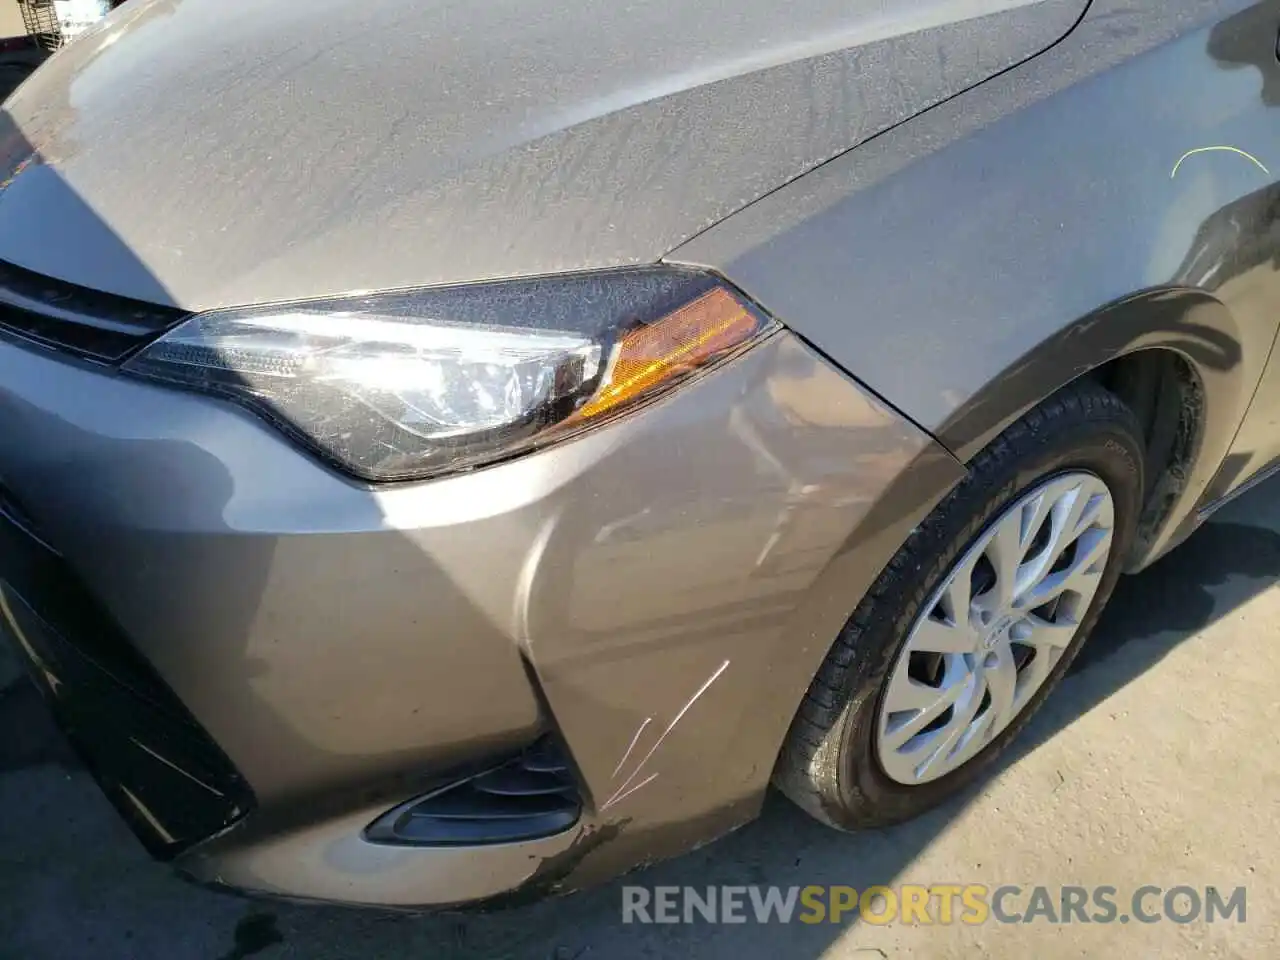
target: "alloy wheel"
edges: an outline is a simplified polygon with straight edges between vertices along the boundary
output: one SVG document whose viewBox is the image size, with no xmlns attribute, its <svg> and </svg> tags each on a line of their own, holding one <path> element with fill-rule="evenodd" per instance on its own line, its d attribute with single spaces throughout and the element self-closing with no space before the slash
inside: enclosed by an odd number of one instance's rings
<svg viewBox="0 0 1280 960">
<path fill-rule="evenodd" d="M 1045 682 L 1074 637 L 1099 588 L 1113 541 L 1114 503 L 1106 484 L 1092 473 L 1071 472 L 1044 481 L 1000 513 L 954 565 L 921 612 L 893 666 L 879 708 L 875 745 L 882 770 L 894 781 L 912 786 L 937 779 L 961 767 L 1015 719 Z"/>
</svg>

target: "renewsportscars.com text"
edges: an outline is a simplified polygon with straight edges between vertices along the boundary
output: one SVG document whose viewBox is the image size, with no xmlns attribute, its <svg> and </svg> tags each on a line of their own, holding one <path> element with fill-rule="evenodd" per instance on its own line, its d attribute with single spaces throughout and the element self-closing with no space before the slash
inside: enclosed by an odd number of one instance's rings
<svg viewBox="0 0 1280 960">
<path fill-rule="evenodd" d="M 1247 922 L 1247 888 L 1143 885 L 1125 893 L 1112 886 L 1073 886 L 953 884 L 905 885 L 873 886 L 862 890 L 849 886 L 778 886 L 663 887 L 626 886 L 622 888 L 622 919 L 624 923 L 688 924 L 693 923 L 847 923 L 856 920 L 873 924 L 1003 924 L 1144 923 Z"/>
</svg>

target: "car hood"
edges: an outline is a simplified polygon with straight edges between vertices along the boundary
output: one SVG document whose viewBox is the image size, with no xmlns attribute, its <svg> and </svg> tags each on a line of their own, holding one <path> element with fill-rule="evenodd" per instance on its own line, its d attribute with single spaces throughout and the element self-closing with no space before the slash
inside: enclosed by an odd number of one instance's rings
<svg viewBox="0 0 1280 960">
<path fill-rule="evenodd" d="M 96 31 L 58 54 L 6 103 L 0 137 L 0 259 L 85 286 L 192 309 L 378 289 L 649 262 L 758 197 L 904 118 L 1050 45 L 1074 25 L 1087 0 L 743 0 L 699 3 L 671 0 L 131 0 Z"/>
</svg>

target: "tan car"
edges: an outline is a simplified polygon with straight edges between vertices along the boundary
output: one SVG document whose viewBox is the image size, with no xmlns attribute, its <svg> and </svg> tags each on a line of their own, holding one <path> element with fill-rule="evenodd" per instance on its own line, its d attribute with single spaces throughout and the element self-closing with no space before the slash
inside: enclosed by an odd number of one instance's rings
<svg viewBox="0 0 1280 960">
<path fill-rule="evenodd" d="M 298 898 L 411 908 L 509 900 L 569 890 L 716 838 L 756 817 L 770 783 L 834 828 L 888 825 L 927 810 L 979 780 L 1064 675 L 1122 573 L 1137 573 L 1278 463 L 1280 194 L 1280 3 L 1275 0 L 893 0 L 610 4 L 589 0 L 133 0 L 41 67 L 6 103 L 0 126 L 0 624 L 107 795 L 152 852 L 201 882 Z"/>
</svg>

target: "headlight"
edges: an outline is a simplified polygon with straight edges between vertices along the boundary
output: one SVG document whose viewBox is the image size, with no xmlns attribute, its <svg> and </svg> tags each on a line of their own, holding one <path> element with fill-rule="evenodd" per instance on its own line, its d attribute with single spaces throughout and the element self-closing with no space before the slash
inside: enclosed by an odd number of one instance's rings
<svg viewBox="0 0 1280 960">
<path fill-rule="evenodd" d="M 378 481 L 422 478 L 504 459 L 594 425 L 656 395 L 775 330 L 778 325 L 724 283 L 702 273 L 664 268 L 645 268 L 401 292 L 211 312 L 195 316 L 144 349 L 124 366 L 126 371 L 224 395 L 263 414 L 343 468 L 363 478 Z"/>
</svg>

